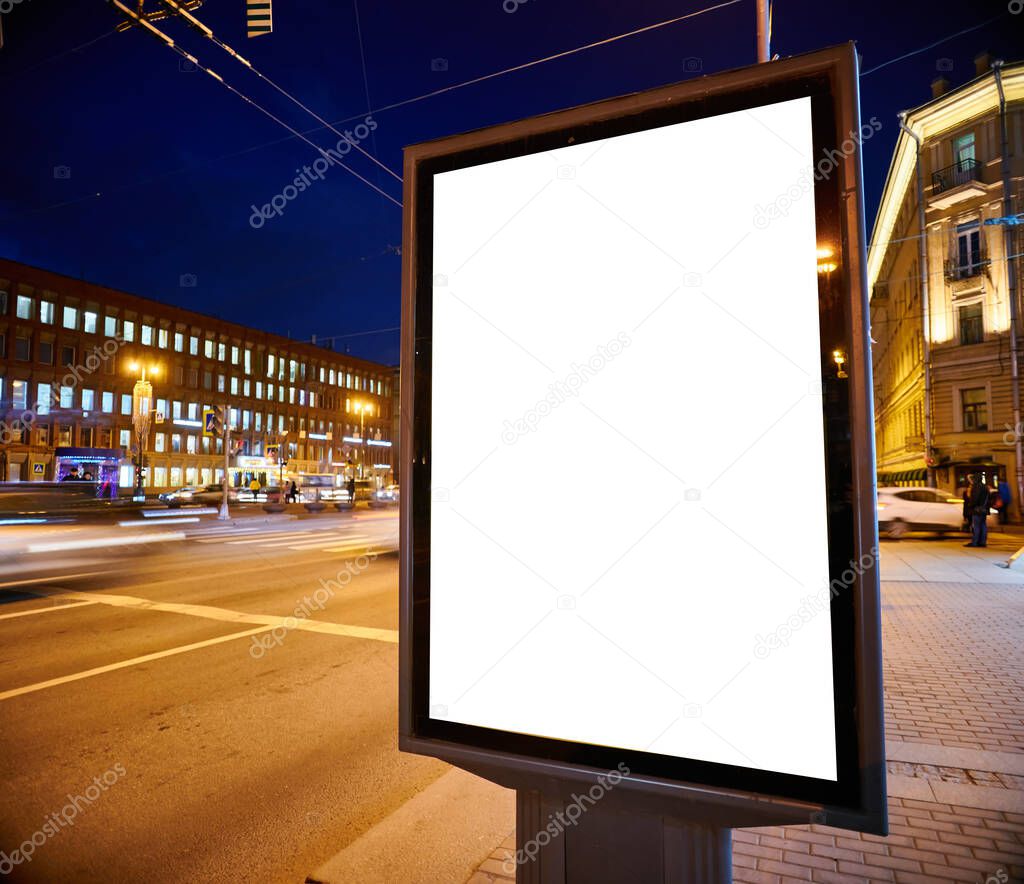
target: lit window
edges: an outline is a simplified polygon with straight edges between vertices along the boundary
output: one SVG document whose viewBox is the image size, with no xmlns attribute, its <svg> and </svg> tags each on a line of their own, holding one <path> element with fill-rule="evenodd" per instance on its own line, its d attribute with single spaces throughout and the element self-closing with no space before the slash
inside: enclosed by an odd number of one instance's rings
<svg viewBox="0 0 1024 884">
<path fill-rule="evenodd" d="M 83 411 L 93 411 L 95 408 L 95 391 L 91 389 L 82 389 L 82 402 L 81 406 Z"/>
<path fill-rule="evenodd" d="M 217 376 L 217 392 L 225 392 L 225 375 L 221 374 Z"/>
<path fill-rule="evenodd" d="M 238 378 L 233 376 L 232 376 L 230 380 L 230 391 L 232 395 L 237 395 L 239 389 Z"/>
<path fill-rule="evenodd" d="M 182 471 L 181 467 L 172 467 L 170 471 L 171 481 L 171 486 L 174 487 L 180 486 L 182 482 Z"/>
<path fill-rule="evenodd" d="M 132 394 L 122 394 L 121 399 L 121 415 L 132 415 Z"/>
<path fill-rule="evenodd" d="M 63 328 L 73 330 L 77 329 L 78 317 L 78 309 L 74 307 L 65 306 L 63 310 Z"/>
<path fill-rule="evenodd" d="M 104 334 L 109 337 L 116 337 L 116 325 L 117 321 L 115 316 L 108 315 L 104 317 Z"/>
<path fill-rule="evenodd" d="M 91 334 L 95 334 L 97 330 L 98 314 L 90 311 L 85 311 L 83 315 L 83 332 Z"/>
<path fill-rule="evenodd" d="M 172 419 L 176 420 L 181 419 L 182 415 L 182 401 L 173 401 L 172 406 Z"/>
<path fill-rule="evenodd" d="M 251 393 L 251 388 L 249 379 L 243 379 L 243 395 L 248 398 Z"/>
<path fill-rule="evenodd" d="M 275 357 L 273 353 L 267 355 L 267 377 L 273 377 L 274 375 Z"/>
<path fill-rule="evenodd" d="M 209 358 L 213 358 L 214 352 L 214 342 L 210 339 L 206 339 L 204 342 L 204 353 L 205 357 Z"/>
<path fill-rule="evenodd" d="M 112 413 L 114 405 L 114 394 L 110 391 L 103 391 L 101 398 L 101 405 L 103 413 Z"/>
<path fill-rule="evenodd" d="M 60 391 L 60 407 L 63 409 L 69 409 L 74 407 L 74 391 L 73 387 L 67 386 L 61 386 Z"/>
<path fill-rule="evenodd" d="M 143 324 L 140 328 L 141 335 L 140 340 L 141 343 L 146 346 L 152 346 L 153 342 L 153 326 Z"/>
<path fill-rule="evenodd" d="M 231 351 L 231 365 L 239 365 L 239 357 L 240 351 L 238 346 L 232 346 Z"/>
<path fill-rule="evenodd" d="M 171 435 L 171 452 L 177 453 L 181 451 L 181 434 L 176 433 Z"/>
<path fill-rule="evenodd" d="M 226 344 L 222 343 L 218 343 L 217 350 L 217 357 L 218 361 L 224 361 L 226 357 Z"/>
<path fill-rule="evenodd" d="M 193 454 L 197 453 L 197 436 L 193 434 L 189 434 L 186 438 L 186 453 Z"/>
<path fill-rule="evenodd" d="M 247 348 L 244 353 L 244 370 L 246 374 L 251 373 L 251 357 L 252 353 L 251 349 Z"/>
<path fill-rule="evenodd" d="M 135 335 L 135 323 L 126 319 L 123 323 L 123 337 L 125 341 L 130 342 L 134 341 Z"/>
<path fill-rule="evenodd" d="M 167 475 L 167 471 L 166 467 L 155 467 L 153 471 L 154 481 L 154 487 L 166 487 Z"/>
<path fill-rule="evenodd" d="M 127 448 L 131 446 L 131 432 L 127 429 L 119 429 L 119 446 Z"/>
<path fill-rule="evenodd" d="M 19 319 L 32 319 L 32 306 L 33 302 L 31 297 L 18 295 L 16 305 L 16 314 Z"/>
<path fill-rule="evenodd" d="M 189 343 L 189 349 L 190 355 L 198 355 L 199 340 L 197 336 L 190 336 Z"/>
<path fill-rule="evenodd" d="M 154 451 L 161 453 L 165 451 L 166 443 L 166 437 L 164 433 L 156 433 L 154 437 Z"/>
<path fill-rule="evenodd" d="M 176 332 L 174 335 L 174 350 L 177 352 L 183 352 L 184 348 L 184 335 L 180 332 Z"/>
<path fill-rule="evenodd" d="M 45 415 L 50 413 L 51 387 L 50 383 L 39 383 L 37 386 L 37 395 L 36 410 L 38 414 Z"/>
</svg>

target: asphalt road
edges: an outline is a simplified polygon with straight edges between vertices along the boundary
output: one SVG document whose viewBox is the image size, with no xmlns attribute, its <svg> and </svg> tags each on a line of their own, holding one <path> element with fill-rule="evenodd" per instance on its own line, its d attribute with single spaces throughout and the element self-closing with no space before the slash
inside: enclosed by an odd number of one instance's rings
<svg viewBox="0 0 1024 884">
<path fill-rule="evenodd" d="M 302 520 L 252 515 L 224 525 L 204 514 L 198 521 L 136 526 L 10 527 L 0 540 L 0 847 L 7 857 L 36 835 L 30 863 L 23 861 L 6 876 L 11 881 L 298 881 L 443 774 L 445 764 L 397 753 L 397 520 L 393 511 L 326 514 Z"/>
</svg>

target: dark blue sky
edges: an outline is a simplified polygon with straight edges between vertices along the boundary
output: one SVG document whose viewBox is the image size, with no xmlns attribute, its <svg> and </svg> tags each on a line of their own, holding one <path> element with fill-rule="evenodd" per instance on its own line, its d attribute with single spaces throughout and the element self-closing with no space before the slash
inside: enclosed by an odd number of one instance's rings
<svg viewBox="0 0 1024 884">
<path fill-rule="evenodd" d="M 250 226 L 251 206 L 266 203 L 317 157 L 313 150 L 201 72 L 185 70 L 172 50 L 137 31 L 111 33 L 119 15 L 102 0 L 19 0 L 3 21 L 5 45 L 0 52 L 0 91 L 3 96 L 0 207 L 0 255 L 297 338 L 343 335 L 352 354 L 392 363 L 398 360 L 397 333 L 400 309 L 400 209 L 335 167 L 257 231 Z M 365 114 L 371 109 L 702 8 L 710 3 L 526 0 L 510 15 L 499 0 L 359 3 L 362 49 L 352 2 L 276 2 L 273 34 L 249 40 L 245 34 L 244 0 L 207 0 L 195 15 L 269 76 L 329 121 Z M 753 0 L 744 1 L 701 17 L 399 108 L 374 112 L 377 128 L 363 146 L 398 173 L 406 144 L 689 78 L 751 63 L 754 55 Z M 896 112 L 927 100 L 930 81 L 944 69 L 955 84 L 972 78 L 974 53 L 987 49 L 1010 60 L 1020 58 L 1020 23 L 1002 2 L 955 3 L 918 0 L 897 3 L 825 4 L 811 0 L 777 0 L 772 50 L 785 56 L 855 39 L 865 70 L 997 15 L 1000 20 L 862 78 L 862 116 L 877 116 L 885 128 L 864 145 L 869 228 L 897 133 Z M 176 20 L 158 25 L 234 86 L 303 132 L 318 125 L 212 44 Z M 400 184 L 354 153 L 352 167 L 400 200 Z M 326 148 L 337 137 L 322 129 L 309 136 Z"/>
</svg>

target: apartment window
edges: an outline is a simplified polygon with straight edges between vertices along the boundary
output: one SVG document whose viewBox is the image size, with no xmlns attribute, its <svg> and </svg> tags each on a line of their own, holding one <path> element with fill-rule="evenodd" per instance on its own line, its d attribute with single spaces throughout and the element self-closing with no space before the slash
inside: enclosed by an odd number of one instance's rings
<svg viewBox="0 0 1024 884">
<path fill-rule="evenodd" d="M 239 390 L 239 385 L 237 377 L 232 376 L 230 379 L 230 393 L 233 395 L 237 395 Z"/>
<path fill-rule="evenodd" d="M 83 314 L 83 332 L 91 334 L 95 334 L 97 330 L 98 314 L 91 311 L 85 311 Z"/>
<path fill-rule="evenodd" d="M 197 368 L 190 368 L 188 371 L 188 386 L 194 389 L 198 388 L 198 379 L 199 377 Z"/>
<path fill-rule="evenodd" d="M 231 365 L 239 365 L 239 347 L 235 346 L 231 346 Z"/>
<path fill-rule="evenodd" d="M 153 326 L 144 324 L 140 328 L 140 343 L 146 346 L 153 346 Z"/>
<path fill-rule="evenodd" d="M 35 427 L 35 445 L 45 447 L 49 445 L 49 428 L 46 424 Z"/>
<path fill-rule="evenodd" d="M 31 337 L 17 334 L 16 338 L 15 357 L 17 361 L 30 361 L 31 355 Z"/>
<path fill-rule="evenodd" d="M 131 447 L 131 431 L 127 429 L 119 429 L 119 446 L 126 448 Z"/>
<path fill-rule="evenodd" d="M 170 474 L 172 488 L 182 485 L 182 471 L 181 467 L 171 467 Z"/>
<path fill-rule="evenodd" d="M 172 419 L 177 420 L 181 419 L 182 415 L 182 401 L 172 401 Z"/>
<path fill-rule="evenodd" d="M 176 332 L 174 335 L 174 350 L 177 352 L 184 352 L 184 335 L 180 332 Z"/>
<path fill-rule="evenodd" d="M 74 346 L 62 346 L 61 351 L 61 365 L 68 366 L 72 366 L 75 364 L 76 350 Z"/>
<path fill-rule="evenodd" d="M 273 353 L 267 355 L 267 377 L 273 377 L 274 373 L 275 357 Z M 20 297 L 19 300 L 20 303 Z"/>
<path fill-rule="evenodd" d="M 213 358 L 214 354 L 214 342 L 210 339 L 206 339 L 204 343 L 204 354 L 206 358 Z"/>
<path fill-rule="evenodd" d="M 166 467 L 154 467 L 153 473 L 154 477 L 154 486 L 159 487 L 166 487 L 167 475 L 167 471 Z"/>
<path fill-rule="evenodd" d="M 132 394 L 121 394 L 121 415 L 132 415 Z"/>
<path fill-rule="evenodd" d="M 188 419 L 193 420 L 199 420 L 199 408 L 198 403 L 187 403 L 187 415 Z"/>
<path fill-rule="evenodd" d="M 957 137 L 953 142 L 953 158 L 955 163 L 961 168 L 972 165 L 975 158 L 975 136 L 974 132 L 969 132 Z"/>
<path fill-rule="evenodd" d="M 203 387 L 208 390 L 212 390 L 213 377 L 212 372 L 208 371 L 203 371 Z"/>
<path fill-rule="evenodd" d="M 983 308 L 981 303 L 959 306 L 958 313 L 961 345 L 967 345 L 981 343 L 984 335 L 983 320 Z"/>
<path fill-rule="evenodd" d="M 190 466 L 185 468 L 185 481 L 186 485 L 193 486 L 197 484 L 197 468 L 194 466 Z"/>
<path fill-rule="evenodd" d="M 37 387 L 36 412 L 41 415 L 46 415 L 50 413 L 51 391 L 51 385 L 48 383 L 39 383 Z"/>
<path fill-rule="evenodd" d="M 166 416 L 167 412 L 167 400 L 160 398 L 156 400 L 156 412 L 162 415 Z"/>
<path fill-rule="evenodd" d="M 980 240 L 980 227 L 978 221 L 957 225 L 957 264 L 958 276 L 963 277 L 974 275 L 980 270 L 982 260 Z"/>
<path fill-rule="evenodd" d="M 135 337 L 135 323 L 132 321 L 124 320 L 122 328 L 123 328 L 122 334 L 125 341 L 130 342 L 134 341 Z"/>
<path fill-rule="evenodd" d="M 116 329 L 117 321 L 116 316 L 110 315 L 104 316 L 104 333 L 107 337 L 116 338 Z"/>
<path fill-rule="evenodd" d="M 225 392 L 225 377 L 222 373 L 217 376 L 217 392 Z"/>
<path fill-rule="evenodd" d="M 244 352 L 244 370 L 246 374 L 251 373 L 251 359 L 252 353 L 251 349 L 246 348 Z"/>
<path fill-rule="evenodd" d="M 174 382 L 176 386 L 180 387 L 184 385 L 184 367 L 180 364 L 175 366 L 174 373 Z"/>
<path fill-rule="evenodd" d="M 65 329 L 76 330 L 78 325 L 78 309 L 70 306 L 65 306 L 63 309 L 63 326 Z"/>
<path fill-rule="evenodd" d="M 226 345 L 223 343 L 218 343 L 217 350 L 217 357 L 218 361 L 225 361 L 226 355 Z"/>
<path fill-rule="evenodd" d="M 54 324 L 55 310 L 54 302 L 41 300 L 39 304 L 39 321 L 45 324 Z"/>
<path fill-rule="evenodd" d="M 251 393 L 251 388 L 249 379 L 243 379 L 243 394 L 246 398 L 250 397 Z"/>
<path fill-rule="evenodd" d="M 162 328 L 158 330 L 158 347 L 161 349 L 167 349 L 169 344 L 169 330 Z"/>
<path fill-rule="evenodd" d="M 198 355 L 199 349 L 199 338 L 196 336 L 190 336 L 189 343 L 189 351 L 190 355 Z"/>
<path fill-rule="evenodd" d="M 186 451 L 190 454 L 197 454 L 197 436 L 193 434 L 189 434 L 186 438 Z"/>
<path fill-rule="evenodd" d="M 206 454 L 210 454 L 210 445 L 211 437 L 207 436 L 203 436 L 201 442 L 202 452 Z"/>
<path fill-rule="evenodd" d="M 70 409 L 74 407 L 74 388 L 70 386 L 61 386 L 59 395 L 60 407 L 62 409 Z"/>
<path fill-rule="evenodd" d="M 16 303 L 16 314 L 18 318 L 27 320 L 32 318 L 32 308 L 33 302 L 31 297 L 18 295 Z"/>
<path fill-rule="evenodd" d="M 295 360 L 289 360 L 289 379 L 291 382 L 295 382 L 297 378 L 298 364 Z"/>
<path fill-rule="evenodd" d="M 0 359 L 6 358 L 7 354 L 6 343 L 6 332 L 0 332 Z"/>
<path fill-rule="evenodd" d="M 11 382 L 12 404 L 13 408 L 23 410 L 27 409 L 28 405 L 28 382 L 16 379 Z"/>
<path fill-rule="evenodd" d="M 112 413 L 114 406 L 114 394 L 110 391 L 103 391 L 101 397 L 101 410 L 105 413 Z"/>
<path fill-rule="evenodd" d="M 988 428 L 987 397 L 985 388 L 961 389 L 962 421 L 964 432 L 977 431 L 986 431 Z"/>
<path fill-rule="evenodd" d="M 0 315 L 6 315 L 8 311 L 8 292 L 5 290 L 0 290 Z"/>
<path fill-rule="evenodd" d="M 84 412 L 89 412 L 95 410 L 95 391 L 91 389 L 82 389 L 82 400 L 81 407 Z"/>
<path fill-rule="evenodd" d="M 171 451 L 174 453 L 179 453 L 181 450 L 181 434 L 175 433 L 171 435 Z"/>
</svg>

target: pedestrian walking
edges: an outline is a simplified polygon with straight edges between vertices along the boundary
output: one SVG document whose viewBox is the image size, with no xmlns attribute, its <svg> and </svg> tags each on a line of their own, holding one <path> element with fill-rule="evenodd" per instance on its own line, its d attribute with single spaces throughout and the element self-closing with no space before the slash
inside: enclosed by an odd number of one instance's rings
<svg viewBox="0 0 1024 884">
<path fill-rule="evenodd" d="M 288 498 L 289 502 L 297 502 L 298 492 L 297 486 L 294 480 L 292 480 L 288 492 Z"/>
<path fill-rule="evenodd" d="M 967 495 L 967 509 L 971 519 L 971 527 L 972 537 L 971 542 L 963 544 L 968 547 L 985 547 L 987 543 L 987 517 L 989 512 L 990 492 L 984 481 L 977 474 L 970 474 Z"/>
<path fill-rule="evenodd" d="M 1009 508 L 1011 501 L 1011 494 L 1010 487 L 1007 481 L 1005 479 L 998 481 L 998 492 L 1001 503 L 999 510 L 999 523 L 1004 525 L 1008 523 Z"/>
<path fill-rule="evenodd" d="M 255 502 L 257 498 L 258 492 L 260 491 L 261 487 L 259 480 L 257 478 L 253 477 L 249 484 L 250 491 L 252 492 L 253 500 Z"/>
<path fill-rule="evenodd" d="M 347 487 L 350 503 L 354 506 L 355 502 L 356 488 L 356 484 L 354 476 L 353 476 L 348 480 Z"/>
</svg>

